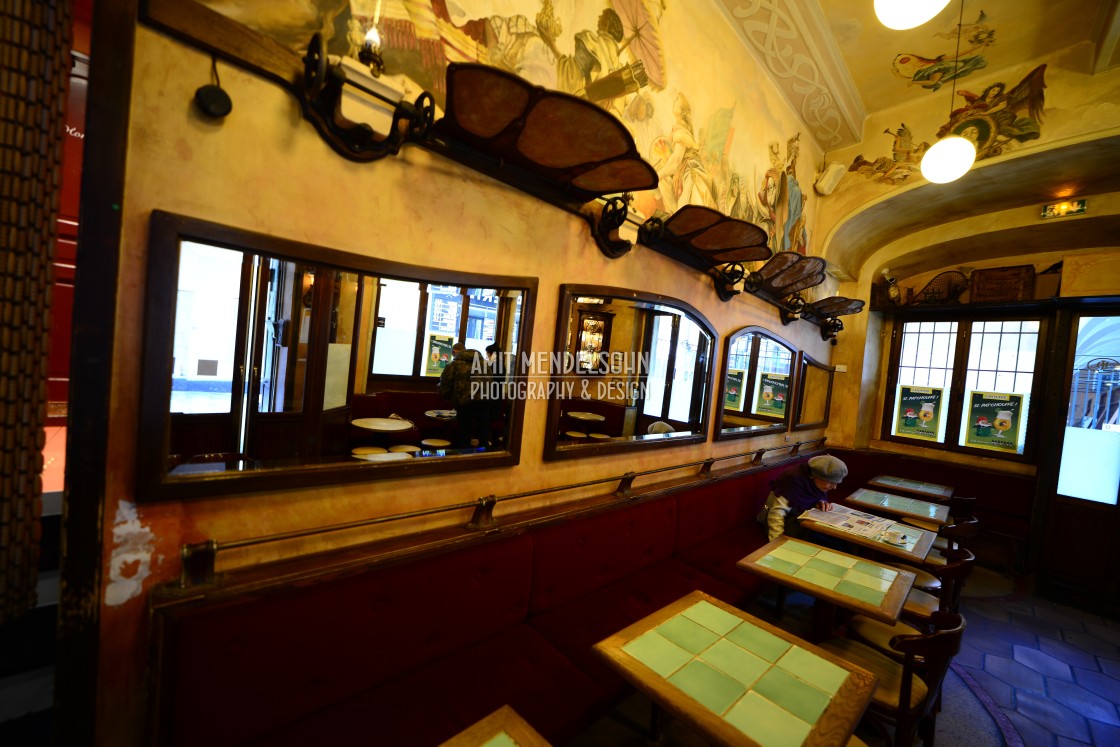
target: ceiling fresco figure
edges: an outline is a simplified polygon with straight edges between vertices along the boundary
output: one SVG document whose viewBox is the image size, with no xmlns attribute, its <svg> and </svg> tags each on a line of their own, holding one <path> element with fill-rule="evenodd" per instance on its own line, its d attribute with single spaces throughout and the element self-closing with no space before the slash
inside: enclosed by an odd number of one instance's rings
<svg viewBox="0 0 1120 747">
<path fill-rule="evenodd" d="M 1008 91 L 1005 83 L 999 82 L 987 86 L 979 95 L 966 91 L 957 92 L 966 100 L 966 105 L 953 111 L 948 122 L 937 131 L 938 139 L 952 133 L 973 141 L 977 148 L 977 160 L 1002 154 L 1014 142 L 1026 142 L 1040 137 L 1040 125 L 1043 114 L 1046 64 L 1041 64 L 1028 73 L 1015 87 Z"/>
<path fill-rule="evenodd" d="M 920 161 L 930 146 L 928 142 L 914 143 L 911 130 L 905 123 L 901 123 L 899 128 L 892 133 L 889 129 L 884 129 L 883 134 L 892 136 L 892 152 L 890 156 L 881 156 L 872 161 L 867 160 L 862 154 L 857 155 L 849 167 L 849 171 L 861 174 L 876 181 L 892 185 L 900 183 L 916 173 L 920 173 Z"/>
<path fill-rule="evenodd" d="M 959 30 L 955 27 L 950 31 L 933 35 L 955 42 L 959 34 L 969 46 L 958 53 L 941 54 L 933 58 L 911 53 L 900 53 L 895 56 L 892 66 L 893 73 L 912 85 L 917 84 L 931 91 L 937 91 L 948 82 L 966 77 L 974 72 L 987 66 L 987 61 L 982 55 L 973 53 L 985 49 L 995 43 L 995 30 L 986 25 L 986 16 L 982 10 L 976 22 L 965 25 Z"/>
</svg>

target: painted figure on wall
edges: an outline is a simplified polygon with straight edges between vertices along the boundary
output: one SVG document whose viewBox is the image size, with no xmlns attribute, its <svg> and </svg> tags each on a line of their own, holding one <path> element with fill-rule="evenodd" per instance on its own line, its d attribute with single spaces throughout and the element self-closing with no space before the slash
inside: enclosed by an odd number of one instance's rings
<svg viewBox="0 0 1120 747">
<path fill-rule="evenodd" d="M 651 155 L 656 156 L 652 163 L 659 176 L 659 188 L 665 212 L 673 213 L 682 205 L 698 205 L 717 208 L 713 186 L 704 158 L 693 128 L 691 105 L 683 93 L 678 93 L 673 103 L 674 122 L 670 136 L 659 138 L 654 142 Z"/>
<path fill-rule="evenodd" d="M 771 251 L 793 251 L 805 254 L 807 249 L 807 236 L 803 214 L 804 208 L 804 196 L 796 175 L 796 167 L 800 146 L 800 132 L 787 141 L 785 161 L 781 160 L 778 142 L 769 145 L 771 166 L 766 172 L 758 195 L 763 213 L 763 221 L 768 226 Z"/>
<path fill-rule="evenodd" d="M 945 84 L 965 77 L 987 66 L 987 61 L 979 52 L 995 43 L 995 31 L 986 25 L 987 16 L 981 11 L 977 21 L 934 36 L 955 42 L 960 34 L 960 40 L 968 45 L 958 52 L 931 57 L 910 53 L 900 53 L 895 56 L 892 66 L 893 73 L 912 85 L 916 84 L 931 91 L 937 91 Z"/>
</svg>

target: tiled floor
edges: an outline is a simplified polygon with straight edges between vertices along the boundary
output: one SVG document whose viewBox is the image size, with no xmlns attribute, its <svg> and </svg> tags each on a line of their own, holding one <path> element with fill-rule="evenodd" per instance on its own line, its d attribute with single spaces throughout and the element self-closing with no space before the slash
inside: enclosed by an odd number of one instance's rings
<svg viewBox="0 0 1120 747">
<path fill-rule="evenodd" d="M 1071 747 L 1075 745 L 1120 745 L 1120 623 L 1035 597 L 1021 590 L 994 597 L 969 596 L 961 602 L 969 626 L 954 665 L 976 681 L 1011 724 L 1027 747 Z M 977 580 L 982 586 L 986 570 L 978 568 Z"/>
</svg>

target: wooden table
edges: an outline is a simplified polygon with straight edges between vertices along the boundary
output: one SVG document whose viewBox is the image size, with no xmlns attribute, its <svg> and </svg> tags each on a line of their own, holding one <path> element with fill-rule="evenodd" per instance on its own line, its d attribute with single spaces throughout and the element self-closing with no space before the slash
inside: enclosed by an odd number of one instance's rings
<svg viewBox="0 0 1120 747">
<path fill-rule="evenodd" d="M 937 534 L 909 524 L 892 522 L 881 532 L 873 536 L 863 536 L 850 529 L 807 518 L 808 512 L 798 517 L 804 527 L 823 534 L 841 539 L 882 554 L 897 558 L 910 563 L 923 563 Z M 900 546 L 889 542 L 882 538 L 886 531 L 897 530 L 907 537 Z"/>
<path fill-rule="evenodd" d="M 833 633 L 836 605 L 887 623 L 896 623 L 915 578 L 915 574 L 783 535 L 763 546 L 736 563 L 741 568 L 814 597 L 813 641 L 824 640 Z"/>
<path fill-rule="evenodd" d="M 667 711 L 699 730 L 712 743 L 723 745 L 801 744 L 812 747 L 846 744 L 870 700 L 878 678 L 863 669 L 736 608 L 697 590 L 593 646 L 611 667 Z"/>
<path fill-rule="evenodd" d="M 868 485 L 895 492 L 903 492 L 938 501 L 948 501 L 955 493 L 954 487 L 886 475 L 879 475 L 868 481 Z"/>
<path fill-rule="evenodd" d="M 550 743 L 535 730 L 509 705 L 505 705 L 439 746 L 444 747 L 550 747 Z"/>
<path fill-rule="evenodd" d="M 414 427 L 413 422 L 408 420 L 396 418 L 388 418 L 368 417 L 366 418 L 358 418 L 351 421 L 352 425 L 362 429 L 376 432 L 387 433 L 408 430 Z"/>
<path fill-rule="evenodd" d="M 577 411 L 571 411 L 566 413 L 567 416 L 576 420 L 588 422 L 602 422 L 606 420 L 605 416 L 596 413 Z"/>
<path fill-rule="evenodd" d="M 944 504 L 939 504 L 877 491 L 860 488 L 839 502 L 864 511 L 881 512 L 921 521 L 925 526 L 932 525 L 941 526 L 948 523 L 949 507 Z"/>
</svg>

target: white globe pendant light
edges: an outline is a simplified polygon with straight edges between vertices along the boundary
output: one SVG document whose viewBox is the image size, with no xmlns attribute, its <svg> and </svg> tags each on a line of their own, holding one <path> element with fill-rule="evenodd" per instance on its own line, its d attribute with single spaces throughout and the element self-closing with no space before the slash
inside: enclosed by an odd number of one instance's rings
<svg viewBox="0 0 1120 747">
<path fill-rule="evenodd" d="M 888 28 L 896 30 L 904 30 L 914 28 L 923 24 L 933 18 L 948 4 L 949 0 L 875 0 L 874 5 L 875 14 L 881 23 Z"/>
<path fill-rule="evenodd" d="M 924 154 L 920 166 L 921 173 L 929 182 L 942 184 L 954 181 L 967 173 L 974 163 L 977 155 L 975 145 L 969 140 L 960 136 L 954 135 L 939 140 Z"/>
</svg>

